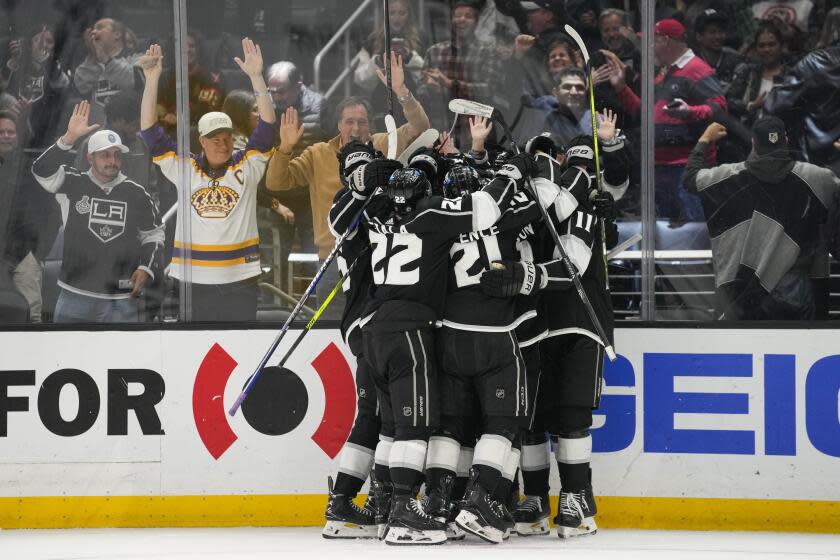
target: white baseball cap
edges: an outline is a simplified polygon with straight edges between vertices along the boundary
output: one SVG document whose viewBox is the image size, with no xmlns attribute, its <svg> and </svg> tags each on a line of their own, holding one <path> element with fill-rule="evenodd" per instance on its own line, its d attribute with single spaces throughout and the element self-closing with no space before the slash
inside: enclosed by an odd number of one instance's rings
<svg viewBox="0 0 840 560">
<path fill-rule="evenodd" d="M 224 112 L 213 111 L 205 114 L 198 120 L 198 131 L 200 136 L 209 137 L 216 133 L 224 130 L 233 131 L 233 124 L 231 118 Z"/>
<path fill-rule="evenodd" d="M 105 150 L 114 147 L 118 147 L 121 153 L 129 153 L 129 148 L 122 144 L 120 136 L 117 133 L 110 130 L 100 130 L 91 135 L 88 141 L 88 154 Z"/>
</svg>

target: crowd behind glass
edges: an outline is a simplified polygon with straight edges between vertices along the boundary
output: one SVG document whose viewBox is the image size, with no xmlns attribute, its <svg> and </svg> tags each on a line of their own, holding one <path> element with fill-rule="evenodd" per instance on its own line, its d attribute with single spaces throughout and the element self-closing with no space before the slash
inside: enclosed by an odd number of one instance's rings
<svg viewBox="0 0 840 560">
<path fill-rule="evenodd" d="M 708 165 L 742 162 L 751 154 L 751 125 L 768 114 L 782 118 L 795 158 L 838 171 L 840 161 L 840 2 L 825 0 L 767 1 L 731 0 L 657 1 L 653 45 L 655 76 L 643 76 L 640 2 L 615 0 L 557 0 L 525 2 L 514 0 L 390 0 L 392 48 L 402 61 L 406 87 L 424 108 L 432 128 L 451 132 L 456 149 L 470 150 L 470 126 L 447 111 L 448 100 L 461 97 L 492 105 L 504 113 L 519 144 L 546 130 L 560 147 L 578 134 L 592 134 L 587 79 L 580 50 L 561 29 L 568 22 L 580 32 L 591 54 L 596 107 L 613 109 L 634 156 L 629 191 L 616 205 L 624 238 L 640 230 L 642 82 L 655 82 L 653 126 L 657 250 L 687 251 L 712 249 L 701 200 L 682 183 L 688 155 L 710 122 L 720 122 L 729 132 L 709 153 Z M 137 311 L 96 320 L 158 322 L 184 320 L 172 268 L 180 265 L 174 233 L 178 205 L 176 188 L 161 172 L 140 132 L 144 74 L 140 61 L 151 43 L 163 45 L 163 67 L 155 110 L 162 130 L 177 139 L 178 123 L 175 54 L 171 38 L 172 6 L 166 1 L 145 11 L 113 1 L 67 1 L 32 10 L 26 2 L 5 2 L 0 41 L 0 318 L 5 323 L 54 321 L 62 266 L 65 224 L 76 209 L 33 173 L 33 162 L 55 142 L 64 143 L 82 106 L 89 128 L 74 128 L 71 160 L 63 172 L 85 172 L 97 162 L 95 150 L 119 146 L 115 170 L 143 188 L 153 202 L 157 234 L 143 234 L 162 241 L 142 275 L 120 273 L 107 280 Z M 248 34 L 262 47 L 264 80 L 278 118 L 293 107 L 304 130 L 291 150 L 297 156 L 308 146 L 335 138 L 345 91 L 369 101 L 363 125 L 380 132 L 389 97 L 379 77 L 385 42 L 377 3 L 352 26 L 353 66 L 345 84 L 324 95 L 345 64 L 340 48 L 330 51 L 316 90 L 312 59 L 360 2 L 269 2 L 228 0 L 208 3 L 188 2 L 187 69 L 191 152 L 201 152 L 199 122 L 205 114 L 220 110 L 231 118 L 234 149 L 244 149 L 259 123 L 258 99 L 248 77 L 233 60 L 243 56 L 239 41 Z M 260 276 L 249 279 L 260 291 L 257 319 L 282 321 L 324 256 L 322 212 L 308 185 L 284 185 L 263 177 L 257 192 Z M 794 318 L 826 318 L 830 307 L 826 248 L 807 256 L 817 296 L 813 311 Z M 639 261 L 616 261 L 613 292 L 632 293 L 632 275 Z M 87 218 L 106 246 L 128 224 L 95 219 L 95 200 Z M 324 28 L 307 36 L 294 17 L 318 21 Z M 688 307 L 677 305 L 676 319 L 698 318 Z M 398 125 L 407 122 L 400 103 L 393 103 Z M 275 124 L 275 156 L 284 150 Z M 95 129 L 111 131 L 117 138 L 95 137 Z M 113 274 L 92 265 L 89 274 Z M 819 95 L 808 89 L 817 82 L 823 87 Z M 233 18 L 235 29 L 220 29 Z"/>
</svg>

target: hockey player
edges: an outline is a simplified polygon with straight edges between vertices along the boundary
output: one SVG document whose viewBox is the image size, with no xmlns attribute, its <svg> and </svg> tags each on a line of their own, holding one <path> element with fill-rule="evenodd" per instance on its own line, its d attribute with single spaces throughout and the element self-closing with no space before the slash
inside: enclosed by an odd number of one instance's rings
<svg viewBox="0 0 840 560">
<path fill-rule="evenodd" d="M 426 514 L 412 494 L 422 474 L 429 434 L 437 425 L 439 409 L 433 328 L 443 313 L 449 247 L 459 234 L 488 228 L 497 220 L 515 192 L 518 183 L 531 169 L 532 162 L 525 156 L 513 160 L 484 190 L 451 201 L 438 196 L 425 197 L 431 186 L 422 171 L 411 168 L 396 171 L 387 183 L 385 194 L 375 196 L 365 212 L 372 251 L 371 264 L 375 288 L 363 320 L 364 351 L 375 373 L 382 419 L 382 434 L 394 433 L 394 440 L 388 456 L 393 495 L 386 540 L 390 544 L 437 544 L 445 541 L 444 526 Z M 364 168 L 364 181 L 350 181 L 351 187 L 360 195 L 369 197 L 375 188 L 383 185 L 378 172 L 385 163 L 373 161 Z M 375 455 L 380 456 L 379 446 L 387 447 L 381 440 Z"/>
<path fill-rule="evenodd" d="M 597 511 L 592 491 L 590 462 L 592 410 L 599 405 L 603 359 L 603 342 L 599 339 L 577 294 L 569 289 L 571 279 L 560 261 L 554 260 L 549 264 L 536 267 L 542 288 L 554 288 L 544 293 L 540 303 L 540 313 L 548 322 L 547 338 L 541 342 L 541 397 L 556 406 L 546 411 L 549 430 L 559 436 L 555 451 L 561 479 L 560 510 L 557 517 L 558 536 L 565 538 L 594 532 L 597 528 L 593 517 Z M 559 183 L 586 195 L 574 197 L 577 203 L 565 220 L 556 225 L 569 258 L 580 274 L 584 287 L 608 336 L 612 337 L 612 313 L 603 258 L 597 255 L 601 250 L 599 218 L 594 207 L 604 204 L 590 189 L 595 186 L 594 153 L 589 137 L 578 137 L 566 151 L 567 166 Z M 523 478 L 525 482 L 526 500 L 516 514 L 523 534 L 538 534 L 548 531 L 548 451 L 546 435 L 531 429 L 523 451 Z M 603 182 L 610 192 L 623 193 L 628 185 L 626 158 L 623 151 L 623 141 L 615 136 L 614 116 L 607 111 L 600 120 L 599 135 L 604 151 Z M 492 271 L 482 277 L 482 285 L 492 293 L 516 293 L 516 286 L 525 286 L 523 279 L 528 266 L 518 263 L 505 263 L 505 270 Z M 556 259 L 560 256 L 549 237 L 543 241 L 544 249 Z"/>
<path fill-rule="evenodd" d="M 330 493 L 325 516 L 327 521 L 321 534 L 326 538 L 376 538 L 378 534 L 375 512 L 377 504 L 371 503 L 372 491 L 365 509 L 358 508 L 353 501 L 371 472 L 380 431 L 379 407 L 369 365 L 363 353 L 360 323 L 372 281 L 370 263 L 370 247 L 365 223 L 359 223 L 354 231 L 345 240 L 339 250 L 338 265 L 343 275 L 349 273 L 342 285 L 346 300 L 341 321 L 341 331 L 344 340 L 356 358 L 357 415 L 349 437 L 341 452 L 335 485 L 330 485 Z M 353 141 L 343 147 L 338 156 L 343 188 L 338 191 L 329 217 L 329 228 L 339 238 L 338 230 L 346 231 L 361 208 L 353 212 L 352 199 L 356 192 L 348 186 L 353 173 L 383 155 L 369 144 Z M 380 479 L 372 478 L 372 486 L 389 482 L 386 461 L 383 472 L 380 466 Z"/>
<path fill-rule="evenodd" d="M 65 194 L 70 202 L 66 227 L 62 267 L 58 283 L 61 290 L 56 306 L 55 322 L 135 322 L 139 320 L 137 299 L 147 281 L 153 277 L 152 267 L 158 250 L 163 245 L 163 232 L 158 226 L 157 212 L 153 201 L 146 189 L 122 175 L 120 155 L 129 151 L 117 134 L 109 130 L 101 130 L 91 135 L 87 147 L 87 158 L 91 165 L 89 172 L 81 173 L 72 167 L 73 155 L 70 150 L 77 141 L 99 127 L 88 123 L 90 107 L 86 100 L 75 106 L 66 132 L 33 163 L 32 172 L 42 187 L 49 192 Z"/>
<path fill-rule="evenodd" d="M 441 428 L 429 445 L 427 484 L 432 509 L 438 518 L 446 518 L 449 492 L 456 474 L 461 445 L 472 446 L 476 430 L 481 434 L 474 451 L 470 484 L 456 520 L 459 527 L 489 542 L 498 543 L 513 526 L 512 518 L 503 505 L 492 497 L 499 485 L 509 487 L 519 462 L 519 452 L 512 452 L 512 445 L 518 433 L 521 418 L 527 417 L 529 409 L 528 390 L 523 363 L 513 331 L 522 322 L 537 315 L 534 309 L 517 314 L 517 301 L 487 296 L 480 287 L 480 277 L 493 261 L 519 258 L 516 248 L 518 229 L 538 215 L 536 205 L 524 192 L 519 192 L 497 222 L 489 229 L 460 235 L 450 249 L 450 277 L 442 330 L 437 334 L 441 369 Z M 444 195 L 454 198 L 479 186 L 478 174 L 471 167 L 457 166 L 450 171 L 444 184 Z"/>
</svg>

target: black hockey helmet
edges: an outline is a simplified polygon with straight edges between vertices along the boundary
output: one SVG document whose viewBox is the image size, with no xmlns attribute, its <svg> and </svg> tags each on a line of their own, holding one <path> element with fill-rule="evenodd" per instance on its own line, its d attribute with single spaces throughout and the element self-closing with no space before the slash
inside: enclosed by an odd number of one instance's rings
<svg viewBox="0 0 840 560">
<path fill-rule="evenodd" d="M 558 150 L 557 146 L 549 132 L 544 132 L 532 138 L 526 143 L 525 151 L 535 156 L 538 151 L 546 154 L 553 158 L 556 158 Z"/>
<path fill-rule="evenodd" d="M 481 185 L 480 179 L 478 174 L 474 168 L 468 165 L 459 164 L 452 167 L 447 173 L 444 179 L 442 188 L 444 197 L 450 199 L 465 196 L 480 189 Z"/>
<path fill-rule="evenodd" d="M 428 194 L 431 190 L 431 186 L 423 171 L 410 167 L 396 170 L 391 176 L 385 191 L 386 196 L 391 200 L 393 205 L 397 211 L 401 213 L 409 211 L 414 208 L 417 202 Z"/>
</svg>

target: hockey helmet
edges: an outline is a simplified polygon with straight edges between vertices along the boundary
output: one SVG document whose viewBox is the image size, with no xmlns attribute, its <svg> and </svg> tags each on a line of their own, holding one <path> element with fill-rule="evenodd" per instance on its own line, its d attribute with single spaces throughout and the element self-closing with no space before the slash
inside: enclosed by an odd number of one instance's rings
<svg viewBox="0 0 840 560">
<path fill-rule="evenodd" d="M 447 173 L 444 179 L 442 188 L 444 197 L 450 199 L 465 196 L 480 189 L 481 185 L 480 179 L 475 169 L 468 165 L 454 165 Z"/>
<path fill-rule="evenodd" d="M 535 156 L 537 152 L 542 152 L 555 159 L 557 155 L 557 147 L 549 132 L 544 132 L 543 133 L 532 138 L 526 143 L 525 151 Z"/>
<path fill-rule="evenodd" d="M 594 169 L 595 163 L 595 155 L 592 138 L 590 136 L 580 135 L 571 140 L 566 150 L 566 162 L 568 166 L 579 166 L 590 170 Z"/>
<path fill-rule="evenodd" d="M 391 176 L 385 191 L 386 196 L 391 200 L 393 205 L 398 212 L 406 212 L 415 207 L 416 203 L 430 192 L 431 186 L 423 171 L 411 167 L 407 167 L 394 172 Z"/>
</svg>

